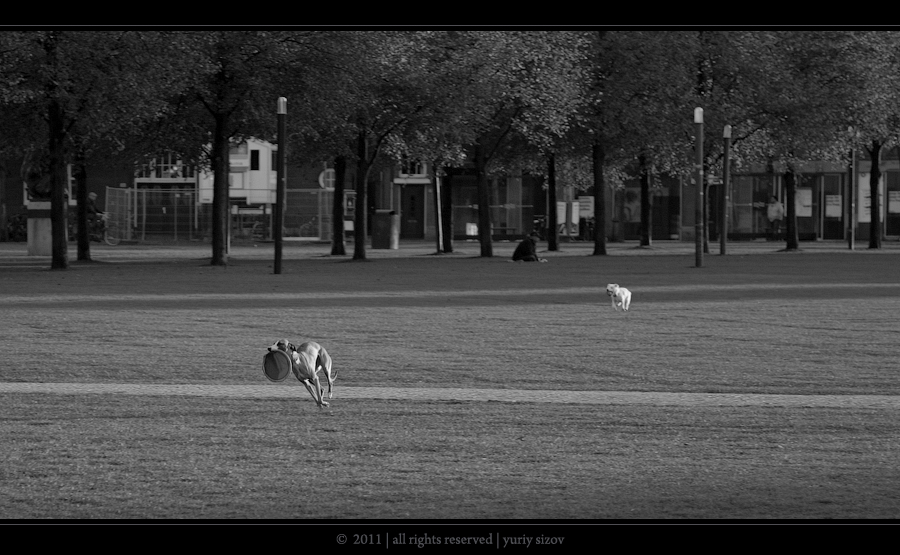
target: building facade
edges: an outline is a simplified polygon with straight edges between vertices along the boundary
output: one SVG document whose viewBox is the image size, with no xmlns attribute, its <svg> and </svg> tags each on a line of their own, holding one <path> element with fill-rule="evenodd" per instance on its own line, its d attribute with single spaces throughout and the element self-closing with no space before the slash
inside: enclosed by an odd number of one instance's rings
<svg viewBox="0 0 900 555">
<path fill-rule="evenodd" d="M 99 194 L 98 205 L 121 218 L 132 240 L 209 240 L 214 180 L 205 172 L 166 152 L 142 165 L 88 164 L 87 189 Z M 471 167 L 448 169 L 436 177 L 427 163 L 412 163 L 371 171 L 367 186 L 368 235 L 375 212 L 383 209 L 398 215 L 400 240 L 433 240 L 438 236 L 438 190 L 450 188 L 453 240 L 478 240 L 478 208 L 476 178 Z M 796 214 L 800 240 L 846 240 L 852 227 L 858 240 L 868 240 L 871 203 L 869 181 L 871 161 L 862 158 L 855 165 L 815 162 L 801 165 L 796 172 Z M 235 239 L 267 240 L 272 237 L 272 209 L 276 195 L 275 144 L 251 140 L 231 148 L 229 179 L 230 236 Z M 330 163 L 322 162 L 308 165 L 287 165 L 284 239 L 330 241 L 335 172 Z M 544 178 L 527 175 L 489 179 L 492 237 L 496 240 L 517 240 L 542 225 L 550 211 Z M 772 194 L 785 202 L 785 188 L 780 168 L 769 169 L 760 164 L 732 174 L 727 195 L 727 233 L 729 241 L 763 239 L 770 233 L 765 204 Z M 651 239 L 693 241 L 696 185 L 689 179 L 662 176 L 651 178 Z M 612 240 L 640 239 L 641 194 L 638 179 L 606 191 L 606 235 Z M 561 182 L 557 192 L 557 219 L 561 238 L 589 240 L 594 219 L 593 197 L 578 194 Z M 879 205 L 884 239 L 900 239 L 900 161 L 894 148 L 880 162 Z M 6 161 L 0 173 L 0 207 L 6 220 L 27 210 L 28 198 L 15 162 Z M 724 192 L 721 179 L 711 179 L 706 194 L 709 239 L 717 241 L 721 228 L 720 201 Z M 352 238 L 355 212 L 354 167 L 347 170 L 344 198 L 344 229 L 347 238 Z M 70 214 L 74 214 L 75 191 L 70 169 Z"/>
</svg>

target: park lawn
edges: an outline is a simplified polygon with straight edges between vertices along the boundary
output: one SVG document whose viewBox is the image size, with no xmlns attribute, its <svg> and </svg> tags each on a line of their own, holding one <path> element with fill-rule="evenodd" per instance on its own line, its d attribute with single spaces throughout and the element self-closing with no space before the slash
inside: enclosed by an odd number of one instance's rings
<svg viewBox="0 0 900 555">
<path fill-rule="evenodd" d="M 900 470 L 895 462 L 900 445 L 894 410 L 763 407 L 681 407 L 560 405 L 527 403 L 337 400 L 331 410 L 316 411 L 311 402 L 143 396 L 6 394 L 0 416 L 0 441 L 5 446 L 0 457 L 0 518 L 7 519 L 672 519 L 894 519 L 900 516 Z"/>
<path fill-rule="evenodd" d="M 310 399 L 241 399 L 112 395 L 0 394 L 0 518 L 322 518 L 609 519 L 898 518 L 898 419 L 895 410 L 856 408 L 650 406 L 340 399 L 341 386 L 394 386 L 698 392 L 897 395 L 896 321 L 900 302 L 895 256 L 779 255 L 713 258 L 700 270 L 683 257 L 571 257 L 544 264 L 516 264 L 497 259 L 425 257 L 354 262 L 325 258 L 290 262 L 277 277 L 264 260 L 235 260 L 226 268 L 212 268 L 200 261 L 77 264 L 69 271 L 3 270 L 0 381 L 28 382 L 257 384 L 279 388 L 299 385 L 266 383 L 260 366 L 265 347 L 278 338 L 319 340 L 331 351 L 338 374 L 333 407 L 319 412 Z M 602 291 L 607 282 L 618 282 L 635 292 L 631 312 L 615 313 Z"/>
<path fill-rule="evenodd" d="M 900 311 L 900 297 L 878 297 L 848 300 L 792 298 L 781 292 L 772 298 L 725 301 L 643 301 L 637 292 L 630 313 L 617 313 L 600 298 L 559 303 L 512 301 L 502 295 L 485 295 L 442 307 L 439 300 L 419 299 L 416 305 L 383 306 L 383 299 L 354 299 L 351 306 L 331 306 L 324 309 L 289 303 L 285 308 L 257 307 L 257 300 L 215 299 L 162 308 L 126 301 L 89 306 L 74 304 L 32 306 L 16 304 L 4 308 L 7 325 L 0 344 L 5 359 L 0 367 L 0 381 L 267 384 L 260 367 L 266 347 L 281 337 L 294 341 L 313 339 L 325 345 L 333 357 L 339 386 L 400 386 L 808 394 L 898 394 L 895 317 Z"/>
</svg>

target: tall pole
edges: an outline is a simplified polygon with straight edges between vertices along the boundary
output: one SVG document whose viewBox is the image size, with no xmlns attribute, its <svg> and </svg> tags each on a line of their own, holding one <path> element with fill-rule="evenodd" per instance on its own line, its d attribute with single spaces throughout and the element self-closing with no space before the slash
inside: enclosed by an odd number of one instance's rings
<svg viewBox="0 0 900 555">
<path fill-rule="evenodd" d="M 436 254 L 442 253 L 443 237 L 442 223 L 441 188 L 441 180 L 436 164 L 432 164 L 435 189 L 434 194 L 435 221 L 436 229 L 436 245 L 437 247 Z"/>
<path fill-rule="evenodd" d="M 730 186 L 730 150 L 732 129 L 730 125 L 726 125 L 723 130 L 724 148 L 723 170 L 722 189 L 720 197 L 720 231 L 719 235 L 720 243 L 720 255 L 726 255 L 726 250 L 728 223 L 727 212 L 728 201 Z"/>
<path fill-rule="evenodd" d="M 851 149 L 849 155 L 848 175 L 847 202 L 848 207 L 847 220 L 847 230 L 848 246 L 850 250 L 855 250 L 855 224 L 854 220 L 856 212 L 854 204 L 855 194 L 854 187 L 856 180 L 856 160 L 855 149 Z"/>
<path fill-rule="evenodd" d="M 286 126 L 285 122 L 287 110 L 287 98 L 279 97 L 277 103 L 277 148 L 276 163 L 276 203 L 273 211 L 274 223 L 273 233 L 275 250 L 274 263 L 274 274 L 281 274 L 282 264 L 282 254 L 284 211 L 286 167 L 285 161 L 286 157 Z"/>
<path fill-rule="evenodd" d="M 704 198 L 703 191 L 704 187 L 703 172 L 703 109 L 699 107 L 694 110 L 694 120 L 696 131 L 695 145 L 696 155 L 696 195 L 695 218 L 695 235 L 696 267 L 702 267 L 703 263 L 703 210 Z"/>
</svg>

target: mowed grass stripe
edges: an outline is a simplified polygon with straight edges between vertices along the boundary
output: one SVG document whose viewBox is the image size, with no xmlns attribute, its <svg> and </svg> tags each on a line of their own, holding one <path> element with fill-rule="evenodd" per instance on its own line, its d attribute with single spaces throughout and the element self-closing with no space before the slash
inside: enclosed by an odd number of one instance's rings
<svg viewBox="0 0 900 555">
<path fill-rule="evenodd" d="M 635 302 L 628 313 L 615 312 L 606 300 L 574 304 L 500 303 L 489 306 L 373 306 L 374 301 L 354 301 L 351 306 L 327 308 L 238 306 L 231 301 L 217 301 L 204 311 L 182 306 L 177 309 L 136 309 L 131 305 L 98 307 L 17 305 L 6 308 L 7 323 L 0 341 L 0 381 L 141 384 L 269 385 L 260 368 L 266 347 L 279 338 L 317 340 L 328 348 L 338 373 L 337 387 L 466 387 L 492 389 L 786 394 L 900 395 L 897 371 L 896 325 L 900 296 L 862 298 L 848 304 L 827 296 L 821 299 L 768 298 L 751 301 L 675 301 L 664 303 Z M 34 338 L 54 338 L 49 347 Z"/>
<path fill-rule="evenodd" d="M 140 294 L 68 295 L 32 295 L 0 296 L 0 304 L 53 303 L 70 303 L 99 301 L 108 302 L 153 301 L 231 300 L 239 301 L 266 300 L 286 300 L 297 299 L 299 292 L 285 293 L 196 293 Z M 303 291 L 302 296 L 308 300 L 387 298 L 471 297 L 498 296 L 556 295 L 563 296 L 591 295 L 600 296 L 605 295 L 605 287 L 570 287 L 564 288 L 519 289 L 433 290 L 342 292 L 327 292 Z M 633 292 L 648 293 L 668 293 L 675 294 L 702 291 L 784 291 L 809 289 L 811 285 L 802 283 L 784 284 L 756 284 L 644 286 L 633 288 Z M 900 283 L 834 283 L 816 285 L 816 289 L 856 289 L 863 287 L 870 289 L 896 289 L 900 294 Z"/>
<path fill-rule="evenodd" d="M 387 387 L 343 387 L 334 402 L 337 406 L 342 400 L 357 399 L 382 399 L 416 401 L 477 401 L 617 405 L 704 406 L 756 406 L 900 409 L 900 395 L 801 395 L 609 391 L 579 391 L 557 390 L 549 391 L 506 389 Z M 305 398 L 308 394 L 304 388 L 288 386 L 169 384 L 36 383 L 0 383 L 0 393 L 75 394 L 98 394 L 219 397 L 228 398 Z"/>
</svg>

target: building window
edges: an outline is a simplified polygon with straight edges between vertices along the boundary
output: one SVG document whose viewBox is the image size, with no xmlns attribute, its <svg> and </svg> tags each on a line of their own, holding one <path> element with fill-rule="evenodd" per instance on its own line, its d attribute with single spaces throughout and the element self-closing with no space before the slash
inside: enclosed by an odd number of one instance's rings
<svg viewBox="0 0 900 555">
<path fill-rule="evenodd" d="M 419 177 L 423 177 L 427 176 L 427 170 L 425 164 L 420 161 L 405 159 L 401 165 L 400 170 L 400 177 L 409 177 L 414 176 Z"/>
<path fill-rule="evenodd" d="M 195 174 L 195 167 L 186 163 L 176 154 L 171 152 L 167 152 L 149 160 L 146 164 L 136 164 L 135 177 L 142 179 L 177 179 L 181 180 L 193 178 Z"/>
<path fill-rule="evenodd" d="M 250 150 L 250 170 L 260 170 L 259 150 Z"/>
</svg>

